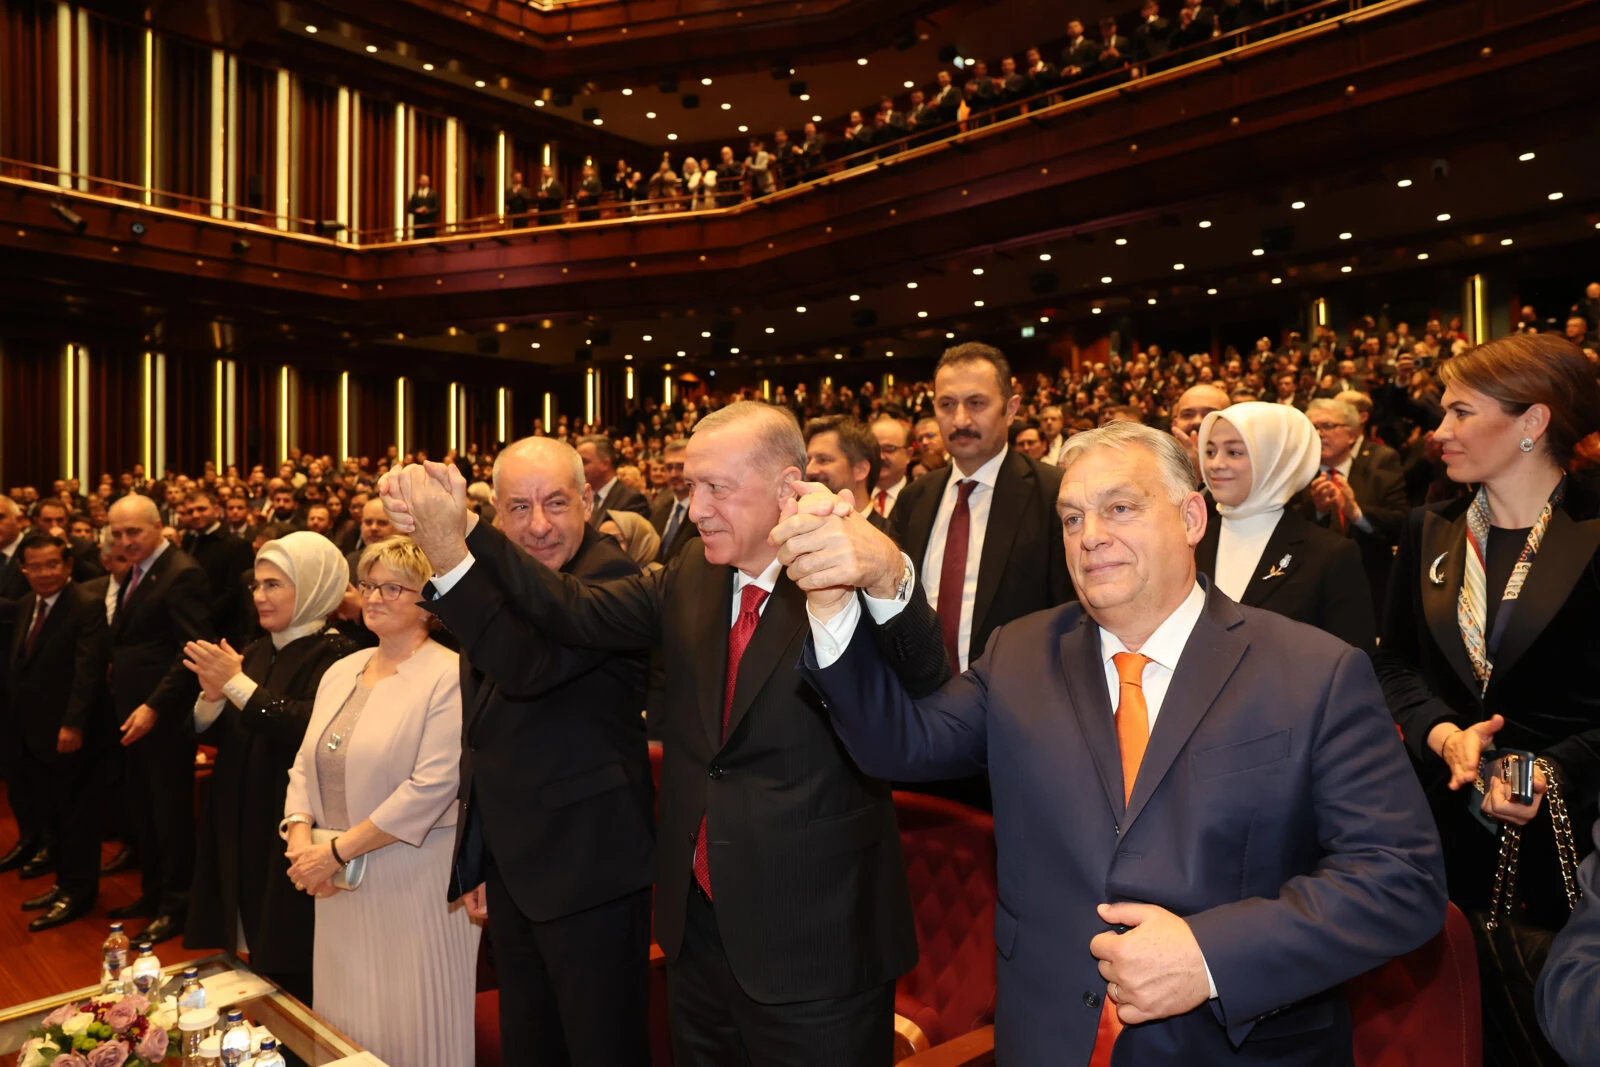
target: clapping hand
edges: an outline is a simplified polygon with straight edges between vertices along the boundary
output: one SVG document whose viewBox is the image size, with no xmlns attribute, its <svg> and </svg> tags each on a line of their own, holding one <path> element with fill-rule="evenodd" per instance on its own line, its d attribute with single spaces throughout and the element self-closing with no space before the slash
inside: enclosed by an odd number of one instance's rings
<svg viewBox="0 0 1600 1067">
<path fill-rule="evenodd" d="M 189 641 L 184 648 L 184 666 L 198 677 L 202 687 L 202 696 L 208 701 L 222 700 L 224 684 L 242 670 L 243 656 L 231 648 L 225 638 L 220 644 L 204 641 Z"/>
</svg>

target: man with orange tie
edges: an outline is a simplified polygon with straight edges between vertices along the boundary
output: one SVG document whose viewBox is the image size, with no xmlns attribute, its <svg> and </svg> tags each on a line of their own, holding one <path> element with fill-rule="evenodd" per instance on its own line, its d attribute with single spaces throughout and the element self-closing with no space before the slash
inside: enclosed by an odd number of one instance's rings
<svg viewBox="0 0 1600 1067">
<path fill-rule="evenodd" d="M 1063 452 L 1059 505 L 1067 562 L 1081 600 L 998 627 L 968 671 L 922 700 L 911 696 L 869 631 L 901 619 L 903 596 L 886 576 L 904 565 L 900 551 L 826 494 L 808 493 L 772 534 L 791 579 L 807 592 L 812 634 L 803 670 L 823 695 L 839 737 L 864 772 L 899 779 L 992 773 L 998 853 L 996 1062 L 1015 1067 L 1070 1065 L 1338 1064 L 1352 1059 L 1350 1022 L 1342 983 L 1429 940 L 1442 926 L 1447 896 L 1437 833 L 1366 656 L 1327 634 L 1271 613 L 1237 605 L 1197 576 L 1192 550 L 1204 534 L 1207 510 L 1180 442 L 1140 423 L 1114 423 L 1071 438 Z"/>
<path fill-rule="evenodd" d="M 1363 441 L 1360 414 L 1354 406 L 1343 400 L 1323 398 L 1312 400 L 1306 410 L 1321 440 L 1321 460 L 1318 476 L 1313 480 L 1303 514 L 1357 542 L 1375 605 L 1383 605 L 1394 554 L 1409 508 L 1404 478 L 1396 452 Z"/>
</svg>

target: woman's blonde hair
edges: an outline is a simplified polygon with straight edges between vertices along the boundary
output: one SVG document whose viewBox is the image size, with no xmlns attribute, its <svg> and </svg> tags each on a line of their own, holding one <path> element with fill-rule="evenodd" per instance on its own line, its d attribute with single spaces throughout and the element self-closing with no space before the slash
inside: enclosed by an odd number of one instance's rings
<svg viewBox="0 0 1600 1067">
<path fill-rule="evenodd" d="M 390 570 L 413 579 L 419 590 L 430 580 L 433 573 L 432 565 L 423 551 L 409 536 L 395 535 L 373 544 L 363 550 L 357 566 L 357 579 L 366 580 L 374 564 L 381 562 Z"/>
</svg>

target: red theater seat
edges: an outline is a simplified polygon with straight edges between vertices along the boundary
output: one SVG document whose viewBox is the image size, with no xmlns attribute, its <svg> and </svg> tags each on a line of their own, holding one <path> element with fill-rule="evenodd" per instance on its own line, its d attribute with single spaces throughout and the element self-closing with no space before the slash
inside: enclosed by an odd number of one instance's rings
<svg viewBox="0 0 1600 1067">
<path fill-rule="evenodd" d="M 1436 937 L 1418 949 L 1347 983 L 1354 1038 L 1354 1061 L 1357 1067 L 1479 1067 L 1482 1063 L 1480 989 L 1473 934 L 1466 919 L 1453 903 L 1449 905 L 1444 928 Z"/>
</svg>

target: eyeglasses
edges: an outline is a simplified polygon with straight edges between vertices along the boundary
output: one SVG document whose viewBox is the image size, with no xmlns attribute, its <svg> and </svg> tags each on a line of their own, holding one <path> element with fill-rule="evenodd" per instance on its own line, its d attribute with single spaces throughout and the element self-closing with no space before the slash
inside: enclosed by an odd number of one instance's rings
<svg viewBox="0 0 1600 1067">
<path fill-rule="evenodd" d="M 898 446 L 890 444 L 880 444 L 880 455 L 884 457 L 889 457 L 905 450 L 902 446 Z"/>
<path fill-rule="evenodd" d="M 420 594 L 420 590 L 404 586 L 398 583 L 387 583 L 375 584 L 362 579 L 357 584 L 358 592 L 363 600 L 367 599 L 374 590 L 378 591 L 385 602 L 395 602 L 404 593 Z"/>
</svg>

